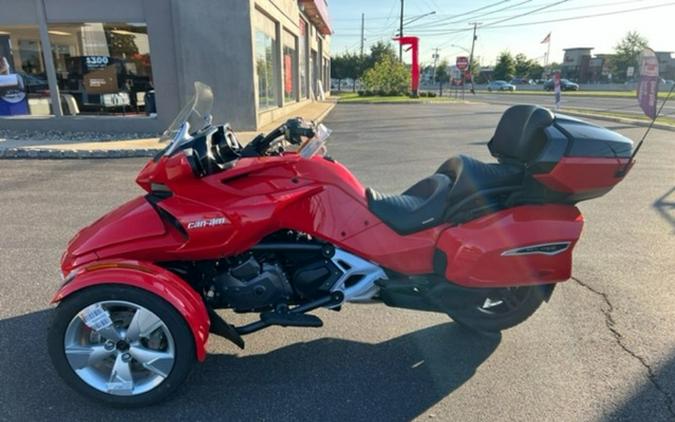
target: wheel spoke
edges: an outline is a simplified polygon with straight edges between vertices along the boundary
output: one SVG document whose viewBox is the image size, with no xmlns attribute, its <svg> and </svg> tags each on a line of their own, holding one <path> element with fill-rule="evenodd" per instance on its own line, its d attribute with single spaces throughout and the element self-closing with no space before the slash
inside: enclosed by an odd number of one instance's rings
<svg viewBox="0 0 675 422">
<path fill-rule="evenodd" d="M 147 337 L 155 330 L 163 325 L 162 321 L 153 313 L 144 309 L 137 309 L 129 325 L 127 332 L 127 338 L 131 341 L 136 341 L 143 337 Z"/>
<path fill-rule="evenodd" d="M 134 384 L 130 365 L 130 361 L 125 361 L 123 358 L 123 354 L 119 353 L 113 366 L 107 386 L 108 392 L 121 395 L 129 395 L 133 393 Z"/>
<path fill-rule="evenodd" d="M 66 356 L 70 364 L 75 370 L 90 366 L 99 362 L 112 354 L 112 351 L 106 350 L 103 345 L 96 345 L 88 346 L 72 345 L 65 349 Z"/>
<path fill-rule="evenodd" d="M 174 359 L 174 354 L 170 352 L 159 351 L 137 346 L 131 346 L 128 353 L 145 368 L 154 373 L 164 378 L 168 376 L 173 367 Z"/>
</svg>

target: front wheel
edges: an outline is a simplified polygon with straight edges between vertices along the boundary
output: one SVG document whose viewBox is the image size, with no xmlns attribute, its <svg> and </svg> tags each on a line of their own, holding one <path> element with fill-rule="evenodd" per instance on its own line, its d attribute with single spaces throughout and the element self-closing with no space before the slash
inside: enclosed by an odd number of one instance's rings
<svg viewBox="0 0 675 422">
<path fill-rule="evenodd" d="M 97 401 L 120 407 L 138 407 L 156 403 L 172 393 L 186 378 L 195 361 L 194 339 L 185 321 L 172 305 L 155 295 L 144 290 L 122 285 L 100 285 L 77 292 L 63 300 L 55 310 L 48 334 L 48 348 L 51 359 L 58 373 L 68 385 L 81 394 Z"/>
<path fill-rule="evenodd" d="M 529 318 L 540 306 L 543 302 L 549 298 L 555 285 L 527 286 L 495 289 L 479 304 L 460 310 L 454 311 L 449 314 L 454 321 L 471 329 L 482 332 L 497 332 L 514 327 Z"/>
</svg>

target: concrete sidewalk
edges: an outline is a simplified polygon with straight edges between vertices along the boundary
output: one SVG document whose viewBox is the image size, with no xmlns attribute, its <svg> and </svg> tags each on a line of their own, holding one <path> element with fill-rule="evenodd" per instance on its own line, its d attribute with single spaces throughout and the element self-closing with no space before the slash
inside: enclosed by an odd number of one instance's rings
<svg viewBox="0 0 675 422">
<path fill-rule="evenodd" d="M 151 138 L 127 140 L 103 141 L 89 141 L 85 140 L 71 141 L 41 139 L 29 140 L 0 139 L 0 159 L 69 159 L 145 157 L 154 155 L 165 147 L 165 143 L 160 143 L 158 138 Z M 324 102 L 313 102 L 263 127 L 260 131 L 242 132 L 237 132 L 240 142 L 245 145 L 259 133 L 265 133 L 279 126 L 289 118 L 299 116 L 307 120 L 322 121 L 335 105 L 334 100 Z"/>
</svg>

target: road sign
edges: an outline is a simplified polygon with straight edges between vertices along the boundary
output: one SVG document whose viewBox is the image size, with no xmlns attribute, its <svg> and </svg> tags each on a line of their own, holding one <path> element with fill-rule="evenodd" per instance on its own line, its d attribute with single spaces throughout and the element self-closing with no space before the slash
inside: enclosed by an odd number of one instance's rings
<svg viewBox="0 0 675 422">
<path fill-rule="evenodd" d="M 467 69 L 469 64 L 468 58 L 465 56 L 458 56 L 456 59 L 456 64 L 457 68 L 463 71 Z"/>
</svg>

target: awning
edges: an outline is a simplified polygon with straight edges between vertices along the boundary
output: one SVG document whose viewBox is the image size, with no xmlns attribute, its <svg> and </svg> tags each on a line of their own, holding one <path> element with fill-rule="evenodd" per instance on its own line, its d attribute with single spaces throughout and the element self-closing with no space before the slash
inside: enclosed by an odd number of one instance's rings
<svg viewBox="0 0 675 422">
<path fill-rule="evenodd" d="M 319 31 L 322 35 L 329 35 L 333 32 L 331 28 L 326 0 L 299 0 L 300 7 L 304 7 L 304 12 L 314 26 L 316 26 Z"/>
</svg>

